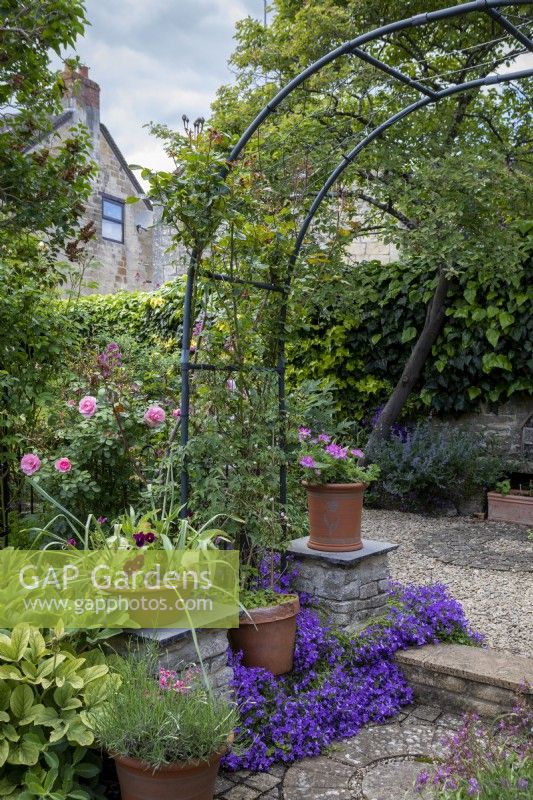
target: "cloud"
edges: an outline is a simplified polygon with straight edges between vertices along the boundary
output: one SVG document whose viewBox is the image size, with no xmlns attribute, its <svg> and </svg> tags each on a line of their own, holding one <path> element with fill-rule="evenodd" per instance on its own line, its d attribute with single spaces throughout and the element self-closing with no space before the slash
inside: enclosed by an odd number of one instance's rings
<svg viewBox="0 0 533 800">
<path fill-rule="evenodd" d="M 77 50 L 82 60 L 90 69 L 90 76 L 101 86 L 101 116 L 128 161 L 156 168 L 169 166 L 160 143 L 153 139 L 143 126 L 150 121 L 166 123 L 174 127 L 180 127 L 182 114 L 187 114 L 192 120 L 199 116 L 207 116 L 218 87 L 232 78 L 226 64 L 234 46 L 233 38 L 235 23 L 249 14 L 262 19 L 263 0 L 121 0 L 107 2 L 88 0 L 86 6 L 90 24 L 84 37 L 77 42 Z"/>
</svg>

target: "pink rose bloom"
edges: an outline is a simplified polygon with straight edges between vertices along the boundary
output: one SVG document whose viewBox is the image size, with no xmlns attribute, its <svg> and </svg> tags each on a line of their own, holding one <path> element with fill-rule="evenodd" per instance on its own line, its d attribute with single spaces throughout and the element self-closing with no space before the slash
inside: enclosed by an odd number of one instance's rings
<svg viewBox="0 0 533 800">
<path fill-rule="evenodd" d="M 364 453 L 362 450 L 358 449 L 352 449 L 351 452 L 352 455 L 357 458 L 362 458 L 364 457 Z"/>
<path fill-rule="evenodd" d="M 178 419 L 181 417 L 181 411 L 179 408 L 175 408 L 172 412 L 172 414 L 173 418 Z"/>
<path fill-rule="evenodd" d="M 156 405 L 154 405 L 149 407 L 145 413 L 143 418 L 148 427 L 153 428 L 157 428 L 165 422 L 166 416 L 164 409 Z"/>
<path fill-rule="evenodd" d="M 37 472 L 41 466 L 41 461 L 37 455 L 33 453 L 29 453 L 24 455 L 21 459 L 20 464 L 20 469 L 25 475 L 30 476 Z"/>
<path fill-rule="evenodd" d="M 61 473 L 66 473 L 70 471 L 72 467 L 72 465 L 69 459 L 65 457 L 57 459 L 54 465 L 56 470 Z"/>
<path fill-rule="evenodd" d="M 78 407 L 81 414 L 87 418 L 92 417 L 96 411 L 97 407 L 97 402 L 95 397 L 91 396 L 84 396 L 80 401 Z"/>
</svg>

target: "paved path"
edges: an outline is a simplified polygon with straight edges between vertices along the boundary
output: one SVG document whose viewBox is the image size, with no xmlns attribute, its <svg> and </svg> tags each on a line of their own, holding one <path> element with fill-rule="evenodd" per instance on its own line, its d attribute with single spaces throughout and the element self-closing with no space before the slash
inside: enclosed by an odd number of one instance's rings
<svg viewBox="0 0 533 800">
<path fill-rule="evenodd" d="M 269 773 L 252 773 L 245 771 L 234 773 L 223 772 L 218 779 L 216 799 L 221 800 L 315 800 L 424 800 L 424 795 L 414 791 L 414 783 L 419 772 L 429 768 L 428 761 L 442 756 L 442 738 L 460 726 L 460 716 L 442 713 L 438 708 L 418 705 L 405 710 L 386 725 L 367 725 L 356 737 L 337 743 L 324 754 L 316 758 L 303 760 L 287 768 L 277 764 Z"/>
</svg>

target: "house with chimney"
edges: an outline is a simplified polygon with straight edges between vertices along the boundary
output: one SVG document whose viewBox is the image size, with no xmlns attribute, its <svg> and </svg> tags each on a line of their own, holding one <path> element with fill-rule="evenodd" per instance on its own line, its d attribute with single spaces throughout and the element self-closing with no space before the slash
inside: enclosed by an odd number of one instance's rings
<svg viewBox="0 0 533 800">
<path fill-rule="evenodd" d="M 88 244 L 85 253 L 83 292 L 111 293 L 119 290 L 152 289 L 160 282 L 156 279 L 154 265 L 153 207 L 110 132 L 100 118 L 100 86 L 89 78 L 89 67 L 83 66 L 76 71 L 65 70 L 62 75 L 66 89 L 63 101 L 64 110 L 53 122 L 52 146 L 54 137 L 67 136 L 71 128 L 81 123 L 87 128 L 90 137 L 92 158 L 99 168 L 93 182 L 93 190 L 80 224 L 94 223 L 95 234 Z M 126 203 L 127 199 L 134 196 L 139 198 L 138 203 Z"/>
</svg>

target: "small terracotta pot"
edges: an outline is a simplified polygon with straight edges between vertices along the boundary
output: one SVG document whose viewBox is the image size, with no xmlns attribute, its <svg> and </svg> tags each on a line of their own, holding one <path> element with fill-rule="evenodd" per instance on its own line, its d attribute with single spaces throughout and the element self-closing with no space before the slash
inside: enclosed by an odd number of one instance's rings
<svg viewBox="0 0 533 800">
<path fill-rule="evenodd" d="M 175 764 L 162 766 L 154 771 L 152 767 L 136 759 L 113 754 L 116 765 L 122 800 L 213 800 L 216 779 L 221 759 L 228 749 L 227 747 L 211 755 L 208 760 L 197 762 L 179 762 Z"/>
<path fill-rule="evenodd" d="M 306 484 L 310 532 L 308 547 L 315 550 L 331 552 L 347 552 L 362 549 L 361 530 L 361 521 L 363 502 L 363 494 L 368 484 L 364 483 L 332 484 Z"/>
<path fill-rule="evenodd" d="M 228 630 L 228 636 L 231 647 L 236 652 L 243 650 L 243 663 L 246 667 L 262 667 L 275 675 L 284 674 L 292 670 L 293 665 L 296 631 L 296 617 L 300 609 L 298 597 L 292 597 L 285 602 L 275 606 L 253 609 L 241 615 L 239 628 Z"/>
<path fill-rule="evenodd" d="M 505 495 L 495 492 L 488 492 L 488 520 L 503 521 L 531 526 L 533 525 L 533 498 L 526 490 L 512 490 L 509 494 Z"/>
</svg>

